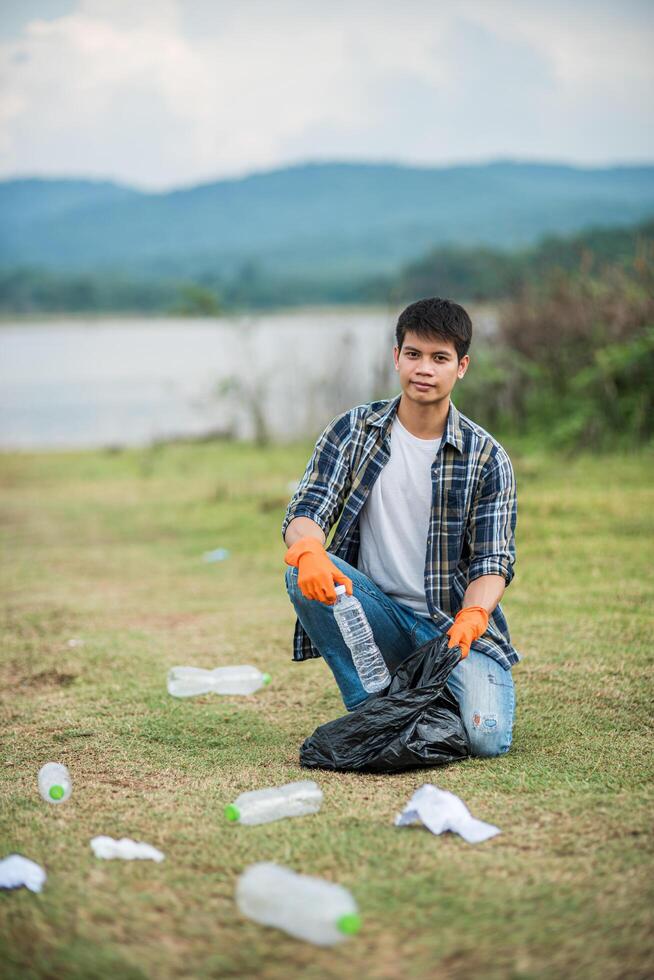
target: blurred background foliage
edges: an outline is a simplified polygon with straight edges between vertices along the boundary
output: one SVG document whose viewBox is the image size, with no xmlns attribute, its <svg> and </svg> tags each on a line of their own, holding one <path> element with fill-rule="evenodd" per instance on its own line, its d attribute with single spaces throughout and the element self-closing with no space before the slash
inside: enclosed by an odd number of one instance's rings
<svg viewBox="0 0 654 980">
<path fill-rule="evenodd" d="M 474 349 L 476 367 L 456 394 L 461 409 L 497 432 L 525 436 L 547 445 L 596 449 L 633 446 L 650 442 L 653 434 L 654 324 L 654 283 L 650 243 L 641 243 L 636 255 L 622 262 L 598 261 L 590 251 L 584 253 L 582 261 L 576 269 L 554 268 L 541 278 L 526 279 L 514 297 L 502 305 L 496 337 Z"/>
<path fill-rule="evenodd" d="M 497 327 L 490 336 L 480 335 L 473 343 L 474 366 L 457 390 L 457 403 L 461 410 L 501 437 L 522 437 L 551 447 L 605 449 L 650 443 L 653 434 L 654 324 L 654 220 L 633 227 L 591 230 L 569 238 L 547 236 L 532 248 L 509 251 L 484 247 L 437 247 L 395 274 L 346 283 L 317 282 L 304 278 L 295 282 L 261 275 L 255 262 L 247 263 L 229 283 L 178 282 L 168 278 L 138 282 L 101 273 L 65 273 L 34 269 L 16 269 L 0 274 L 0 300 L 2 313 L 99 313 L 129 311 L 197 316 L 218 316 L 227 311 L 274 308 L 313 303 L 377 303 L 399 308 L 422 295 L 444 295 L 466 302 L 489 302 L 498 310 Z"/>
<path fill-rule="evenodd" d="M 262 310 L 324 304 L 405 304 L 420 296 L 437 295 L 458 297 L 462 302 L 500 300 L 520 294 L 526 284 L 534 284 L 562 272 L 576 274 L 582 269 L 600 276 L 606 267 L 646 266 L 651 260 L 654 243 L 654 219 L 634 226 L 590 229 L 570 237 L 548 235 L 533 246 L 511 250 L 487 246 L 437 246 L 393 272 L 347 276 L 339 272 L 303 272 L 292 275 L 270 270 L 255 259 L 247 259 L 231 273 L 205 271 L 186 278 L 167 270 L 145 277 L 105 268 L 67 271 L 44 265 L 11 265 L 0 268 L 0 312 L 7 315 L 49 312 L 84 313 L 184 313 L 188 315 L 208 315 L 245 310 Z"/>
</svg>

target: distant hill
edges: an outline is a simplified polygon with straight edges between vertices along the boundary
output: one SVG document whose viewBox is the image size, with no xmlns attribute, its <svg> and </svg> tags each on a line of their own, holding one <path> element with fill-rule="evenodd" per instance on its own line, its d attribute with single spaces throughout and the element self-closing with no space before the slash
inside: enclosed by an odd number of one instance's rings
<svg viewBox="0 0 654 980">
<path fill-rule="evenodd" d="M 584 227 L 624 225 L 641 221 L 654 213 L 654 167 L 578 168 L 560 165 L 506 163 L 440 168 L 353 164 L 310 164 L 163 193 L 146 193 L 113 184 L 76 180 L 17 180 L 0 182 L 0 266 L 6 268 L 37 267 L 65 273 L 103 271 L 121 275 L 171 278 L 233 277 L 254 264 L 265 275 L 352 280 L 391 273 L 436 245 L 485 246 L 506 249 L 529 245 L 546 234 L 571 234 Z"/>
<path fill-rule="evenodd" d="M 3 240 L 6 233 L 20 233 L 32 224 L 57 220 L 63 216 L 99 206 L 112 206 L 139 198 L 139 192 L 110 182 L 99 182 L 80 180 L 59 180 L 21 179 L 0 182 L 0 213 L 3 229 Z"/>
</svg>

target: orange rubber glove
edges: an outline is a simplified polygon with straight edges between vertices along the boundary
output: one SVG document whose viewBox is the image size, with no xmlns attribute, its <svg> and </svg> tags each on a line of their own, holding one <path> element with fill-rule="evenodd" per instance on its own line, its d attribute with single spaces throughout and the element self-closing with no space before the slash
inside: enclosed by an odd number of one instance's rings
<svg viewBox="0 0 654 980">
<path fill-rule="evenodd" d="M 462 608 L 456 616 L 453 624 L 447 632 L 450 639 L 448 647 L 460 646 L 462 659 L 468 656 L 471 644 L 482 635 L 487 629 L 489 617 L 488 611 L 479 605 Z"/>
<path fill-rule="evenodd" d="M 288 550 L 285 556 L 285 563 L 298 569 L 298 584 L 302 593 L 306 598 L 320 601 L 331 605 L 337 601 L 334 584 L 345 585 L 347 594 L 352 595 L 352 581 L 334 565 L 322 544 L 316 538 L 306 537 L 295 542 Z"/>
</svg>

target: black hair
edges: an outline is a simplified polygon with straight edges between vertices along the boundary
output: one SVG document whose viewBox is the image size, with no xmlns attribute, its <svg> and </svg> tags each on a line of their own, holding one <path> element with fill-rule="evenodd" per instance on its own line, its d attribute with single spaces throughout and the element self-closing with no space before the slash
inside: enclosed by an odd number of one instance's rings
<svg viewBox="0 0 654 980">
<path fill-rule="evenodd" d="M 408 306 L 399 316 L 396 329 L 397 348 L 401 350 L 406 333 L 410 331 L 425 339 L 436 337 L 453 342 L 459 362 L 468 352 L 472 337 L 472 325 L 470 317 L 463 307 L 450 300 L 434 297 L 419 300 Z"/>
</svg>

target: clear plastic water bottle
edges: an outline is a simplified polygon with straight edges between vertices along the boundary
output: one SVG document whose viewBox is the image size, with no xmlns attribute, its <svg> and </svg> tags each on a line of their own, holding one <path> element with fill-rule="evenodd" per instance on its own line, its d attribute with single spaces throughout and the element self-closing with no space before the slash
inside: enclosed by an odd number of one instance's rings
<svg viewBox="0 0 654 980">
<path fill-rule="evenodd" d="M 361 922 L 355 900 L 344 887 L 319 878 L 297 874 L 291 870 L 273 863 L 260 863 L 249 866 L 237 881 L 236 900 L 241 913 L 261 924 L 278 928 L 297 938 L 322 946 L 333 945 L 360 931 Z"/>
<path fill-rule="evenodd" d="M 72 780 L 66 765 L 59 763 L 51 762 L 44 765 L 38 773 L 38 788 L 41 796 L 46 802 L 57 804 L 66 801 L 72 793 Z"/>
<path fill-rule="evenodd" d="M 304 780 L 281 786 L 246 792 L 239 795 L 236 800 L 225 807 L 225 817 L 231 822 L 236 822 L 246 825 L 256 825 L 271 822 L 279 819 L 313 814 L 319 811 L 323 800 L 323 794 L 320 788 L 314 781 Z"/>
<path fill-rule="evenodd" d="M 270 675 L 262 672 L 250 665 L 222 667 L 211 670 L 193 667 L 177 666 L 170 669 L 167 684 L 168 692 L 175 697 L 190 697 L 212 692 L 223 695 L 250 695 L 269 683 L 271 679 Z"/>
<path fill-rule="evenodd" d="M 334 608 L 334 615 L 344 640 L 350 650 L 354 664 L 364 689 L 369 693 L 375 693 L 386 688 L 390 684 L 391 676 L 374 638 L 373 633 L 361 604 L 354 596 L 347 595 L 345 586 L 339 585 L 335 587 L 337 598 Z"/>
</svg>

